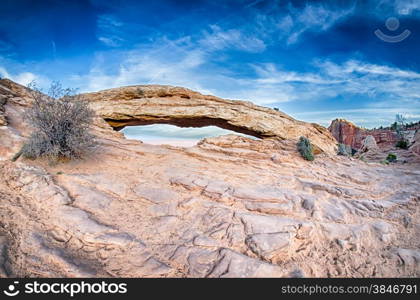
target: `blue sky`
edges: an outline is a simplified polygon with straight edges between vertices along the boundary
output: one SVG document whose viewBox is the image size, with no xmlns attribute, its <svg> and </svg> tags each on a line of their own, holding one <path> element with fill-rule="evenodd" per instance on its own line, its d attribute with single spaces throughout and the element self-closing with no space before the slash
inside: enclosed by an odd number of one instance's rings
<svg viewBox="0 0 420 300">
<path fill-rule="evenodd" d="M 132 84 L 163 84 L 176 85 L 226 98 L 249 100 L 261 105 L 278 108 L 298 119 L 328 125 L 333 118 L 345 118 L 365 127 L 387 125 L 393 121 L 396 113 L 404 113 L 409 120 L 420 120 L 420 0 L 334 1 L 270 1 L 260 0 L 238 1 L 120 1 L 78 0 L 70 1 L 48 0 L 41 1 L 3 0 L 0 9 L 0 76 L 9 78 L 25 85 L 34 79 L 42 86 L 47 86 L 51 80 L 59 80 L 66 86 L 77 88 L 81 91 L 92 91 Z M 373 33 L 378 29 L 389 36 L 395 36 L 407 29 L 411 34 L 404 40 L 397 43 L 384 42 Z M 399 27 L 393 31 L 384 26 L 390 16 L 399 19 Z"/>
</svg>

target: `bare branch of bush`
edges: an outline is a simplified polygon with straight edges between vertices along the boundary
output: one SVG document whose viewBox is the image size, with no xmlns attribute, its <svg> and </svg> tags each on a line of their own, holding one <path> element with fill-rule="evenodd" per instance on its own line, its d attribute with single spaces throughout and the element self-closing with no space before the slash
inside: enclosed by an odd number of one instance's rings
<svg viewBox="0 0 420 300">
<path fill-rule="evenodd" d="M 82 99 L 80 95 L 75 95 L 75 90 L 69 89 L 64 89 L 59 82 L 53 82 L 50 87 L 47 95 L 42 93 L 35 83 L 31 83 L 28 87 L 32 90 L 33 105 L 31 109 L 27 112 L 25 116 L 34 130 L 28 140 L 24 145 L 21 151 L 21 155 L 26 158 L 35 159 L 39 157 L 46 157 L 54 161 L 63 158 L 74 159 L 81 158 L 86 152 L 90 151 L 95 144 L 93 135 L 89 134 L 89 128 L 93 120 L 94 113 L 89 107 L 87 102 Z"/>
</svg>

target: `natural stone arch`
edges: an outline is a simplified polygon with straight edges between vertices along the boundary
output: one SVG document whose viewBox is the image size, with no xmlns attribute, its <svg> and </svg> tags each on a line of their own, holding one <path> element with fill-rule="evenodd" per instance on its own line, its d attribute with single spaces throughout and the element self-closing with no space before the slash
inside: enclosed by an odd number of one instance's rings
<svg viewBox="0 0 420 300">
<path fill-rule="evenodd" d="M 316 147 L 325 152 L 331 153 L 335 152 L 336 141 L 325 127 L 318 125 L 299 121 L 281 112 L 269 108 L 258 106 L 250 102 L 224 99 L 213 96 L 201 94 L 184 88 L 178 87 L 155 85 L 140 85 L 117 88 L 84 94 L 93 109 L 113 127 L 118 130 L 128 126 L 158 124 L 170 124 L 182 127 L 202 127 L 211 125 L 261 138 L 297 139 L 301 136 L 307 136 Z"/>
</svg>

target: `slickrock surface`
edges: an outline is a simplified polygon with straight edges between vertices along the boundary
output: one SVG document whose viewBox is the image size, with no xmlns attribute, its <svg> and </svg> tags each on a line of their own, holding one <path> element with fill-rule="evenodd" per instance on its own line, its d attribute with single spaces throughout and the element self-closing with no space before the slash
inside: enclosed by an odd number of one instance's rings
<svg viewBox="0 0 420 300">
<path fill-rule="evenodd" d="M 325 153 L 317 155 L 314 163 L 303 160 L 296 151 L 295 141 L 274 139 L 254 140 L 234 135 L 204 139 L 197 146 L 188 148 L 152 145 L 126 139 L 98 117 L 93 130 L 98 137 L 99 148 L 84 160 L 51 165 L 41 160 L 33 161 L 21 159 L 14 163 L 9 160 L 29 133 L 20 115 L 27 107 L 25 98 L 0 90 L 8 98 L 4 109 L 9 125 L 0 127 L 0 277 L 27 276 L 37 277 L 54 276 L 197 277 L 345 277 L 420 276 L 420 215 L 419 164 L 383 165 Z"/>
<path fill-rule="evenodd" d="M 276 137 L 282 139 L 293 139 L 297 141 L 300 136 L 307 136 L 320 150 L 330 153 L 335 153 L 336 141 L 327 129 L 319 125 L 298 121 L 283 113 L 272 109 L 255 105 L 250 102 L 227 100 L 212 96 L 200 94 L 184 88 L 168 86 L 150 85 L 146 86 L 131 86 L 111 89 L 93 93 L 83 94 L 100 116 L 107 120 L 110 125 L 116 128 L 122 128 L 128 125 L 143 125 L 159 123 L 173 124 L 182 127 L 199 127 L 213 125 L 258 137 Z"/>
</svg>

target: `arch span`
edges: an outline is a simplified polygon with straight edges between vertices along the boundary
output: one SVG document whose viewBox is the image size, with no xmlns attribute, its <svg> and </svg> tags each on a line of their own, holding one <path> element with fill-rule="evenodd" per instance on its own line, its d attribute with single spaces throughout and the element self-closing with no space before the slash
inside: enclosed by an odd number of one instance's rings
<svg viewBox="0 0 420 300">
<path fill-rule="evenodd" d="M 260 138 L 297 139 L 301 136 L 306 136 L 322 151 L 329 153 L 335 153 L 336 142 L 328 130 L 320 125 L 299 121 L 281 112 L 268 108 L 255 105 L 251 102 L 223 99 L 213 96 L 205 95 L 180 87 L 153 85 L 141 85 L 124 87 L 83 94 L 90 103 L 92 108 L 113 127 L 118 130 L 128 126 L 158 124 L 170 124 L 182 127 L 192 127 L 215 126 Z"/>
</svg>

